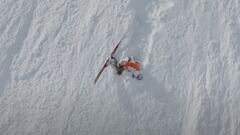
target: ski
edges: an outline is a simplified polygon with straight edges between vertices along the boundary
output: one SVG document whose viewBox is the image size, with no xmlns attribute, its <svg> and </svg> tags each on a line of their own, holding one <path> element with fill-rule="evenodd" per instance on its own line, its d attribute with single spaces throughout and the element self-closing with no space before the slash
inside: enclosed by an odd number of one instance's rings
<svg viewBox="0 0 240 135">
<path fill-rule="evenodd" d="M 100 76 L 104 70 L 106 68 L 109 61 L 109 59 L 107 59 L 107 60 L 104 64 L 100 71 L 96 77 L 94 81 L 94 85 L 95 85 Z"/>
<path fill-rule="evenodd" d="M 108 66 L 109 58 L 108 58 L 100 70 L 96 77 L 94 81 L 94 85 L 95 85 L 97 81 L 106 67 Z M 114 48 L 111 54 L 111 56 L 113 56 L 121 43 L 125 36 L 124 36 Z"/>
</svg>

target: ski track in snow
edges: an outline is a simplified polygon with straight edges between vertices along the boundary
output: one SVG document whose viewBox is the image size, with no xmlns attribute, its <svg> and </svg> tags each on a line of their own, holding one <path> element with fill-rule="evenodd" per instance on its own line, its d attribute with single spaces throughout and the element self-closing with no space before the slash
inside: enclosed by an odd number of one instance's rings
<svg viewBox="0 0 240 135">
<path fill-rule="evenodd" d="M 194 1 L 186 0 L 101 0 L 68 0 L 1 0 L 0 5 L 1 16 L 0 21 L 0 134 L 6 135 L 25 134 L 41 135 L 43 134 L 60 135 L 72 134 L 91 135 L 181 135 L 236 135 L 240 134 L 240 55 L 240 0 L 198 0 Z M 110 67 L 105 70 L 95 86 L 93 84 L 94 77 L 108 57 L 111 50 L 126 33 L 126 36 L 116 54 L 120 58 L 131 55 L 143 63 L 144 80 L 140 81 L 133 80 L 127 72 L 118 77 Z"/>
</svg>

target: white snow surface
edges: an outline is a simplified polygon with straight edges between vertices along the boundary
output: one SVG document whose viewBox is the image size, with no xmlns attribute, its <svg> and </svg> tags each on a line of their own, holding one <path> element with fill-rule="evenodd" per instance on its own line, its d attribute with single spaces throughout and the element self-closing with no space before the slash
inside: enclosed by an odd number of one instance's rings
<svg viewBox="0 0 240 135">
<path fill-rule="evenodd" d="M 0 135 L 6 135 L 240 135 L 240 0 L 0 0 Z M 144 79 L 140 81 L 134 79 L 126 72 L 121 76 L 116 75 L 111 67 L 106 68 L 96 85 L 93 84 L 96 76 L 103 64 L 109 56 L 112 49 L 125 34 L 126 36 L 116 54 L 119 59 L 126 56 L 133 56 L 141 62 L 143 66 Z"/>
</svg>

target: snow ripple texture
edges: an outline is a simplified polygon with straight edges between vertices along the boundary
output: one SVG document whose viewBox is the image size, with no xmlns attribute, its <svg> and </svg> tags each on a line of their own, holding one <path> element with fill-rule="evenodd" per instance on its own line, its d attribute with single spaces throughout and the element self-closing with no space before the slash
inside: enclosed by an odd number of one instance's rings
<svg viewBox="0 0 240 135">
<path fill-rule="evenodd" d="M 0 0 L 0 135 L 7 135 L 240 135 L 240 0 L 234 0 L 89 0 Z M 121 76 L 117 76 L 110 67 L 105 70 L 96 85 L 93 85 L 94 79 L 100 68 L 107 58 L 112 48 L 126 34 L 125 38 L 117 52 L 117 56 L 121 58 L 128 55 L 133 56 L 143 64 L 145 78 L 141 81 L 133 80 L 127 72 Z"/>
</svg>

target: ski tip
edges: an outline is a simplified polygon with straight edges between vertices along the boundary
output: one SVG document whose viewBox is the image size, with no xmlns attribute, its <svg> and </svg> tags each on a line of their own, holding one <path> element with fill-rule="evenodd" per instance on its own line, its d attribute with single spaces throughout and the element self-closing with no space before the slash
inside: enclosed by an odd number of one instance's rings
<svg viewBox="0 0 240 135">
<path fill-rule="evenodd" d="M 94 80 L 94 85 L 96 85 L 97 80 Z"/>
</svg>

